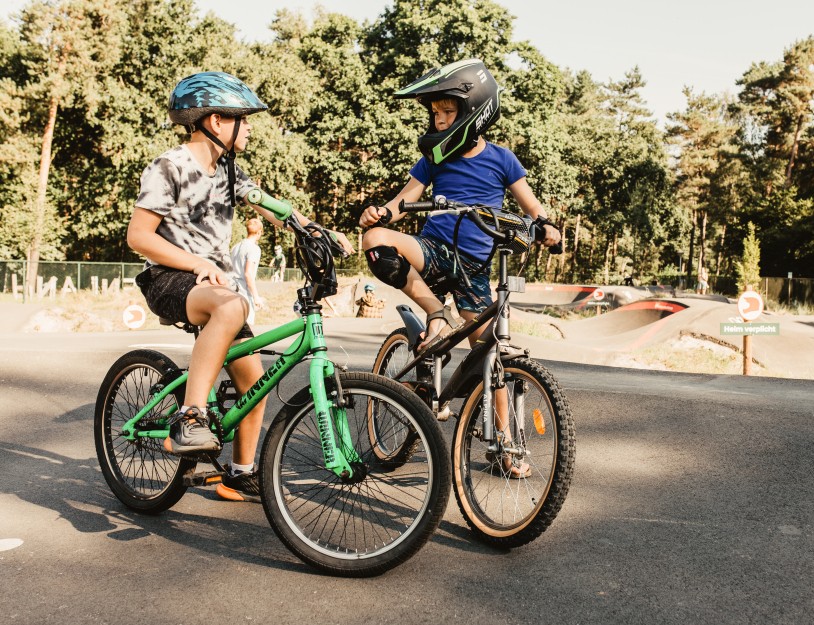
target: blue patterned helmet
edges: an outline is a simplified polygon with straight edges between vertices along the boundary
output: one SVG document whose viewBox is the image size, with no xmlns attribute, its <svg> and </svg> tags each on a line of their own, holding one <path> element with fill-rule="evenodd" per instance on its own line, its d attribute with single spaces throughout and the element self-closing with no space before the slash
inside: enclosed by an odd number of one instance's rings
<svg viewBox="0 0 814 625">
<path fill-rule="evenodd" d="M 221 72 L 203 72 L 186 77 L 177 84 L 170 97 L 168 106 L 170 120 L 176 124 L 190 126 L 205 116 L 215 113 L 230 117 L 240 117 L 269 109 L 247 85 L 233 75 Z"/>
<path fill-rule="evenodd" d="M 397 98 L 415 98 L 429 110 L 429 128 L 418 140 L 419 148 L 423 155 L 435 164 L 456 158 L 476 145 L 479 137 L 500 118 L 500 87 L 480 59 L 466 59 L 430 71 L 393 95 Z M 435 127 L 431 106 L 433 101 L 450 98 L 458 102 L 458 114 L 454 122 L 447 130 L 439 132 Z"/>
</svg>

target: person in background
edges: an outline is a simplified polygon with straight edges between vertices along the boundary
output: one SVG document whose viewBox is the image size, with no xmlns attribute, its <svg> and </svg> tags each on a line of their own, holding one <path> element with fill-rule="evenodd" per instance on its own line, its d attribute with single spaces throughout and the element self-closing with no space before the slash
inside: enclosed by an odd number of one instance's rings
<svg viewBox="0 0 814 625">
<path fill-rule="evenodd" d="M 377 298 L 375 294 L 375 286 L 369 283 L 364 286 L 364 296 L 355 301 L 359 308 L 356 317 L 371 318 L 382 318 L 382 309 L 385 307 L 385 301 Z"/>
<path fill-rule="evenodd" d="M 255 218 L 251 218 L 246 222 L 247 232 L 247 237 L 232 248 L 230 254 L 232 263 L 233 275 L 239 291 L 249 301 L 250 309 L 245 323 L 253 324 L 255 319 L 255 311 L 263 308 L 265 301 L 256 289 L 256 276 L 261 256 L 261 252 L 258 242 L 263 232 L 262 220 Z"/>
<path fill-rule="evenodd" d="M 286 268 L 286 258 L 281 245 L 277 244 L 274 249 L 274 255 L 270 263 L 270 266 L 273 271 L 272 282 L 279 282 L 283 281 L 285 268 Z"/>
<path fill-rule="evenodd" d="M 699 294 L 706 294 L 709 287 L 708 281 L 709 277 L 706 267 L 702 265 L 699 271 L 698 280 L 696 291 Z"/>
</svg>

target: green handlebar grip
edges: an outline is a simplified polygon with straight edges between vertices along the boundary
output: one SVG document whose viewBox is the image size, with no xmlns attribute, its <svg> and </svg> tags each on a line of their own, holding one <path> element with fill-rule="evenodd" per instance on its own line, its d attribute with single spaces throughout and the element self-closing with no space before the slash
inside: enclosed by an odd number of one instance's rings
<svg viewBox="0 0 814 625">
<path fill-rule="evenodd" d="M 272 212 L 279 220 L 283 221 L 289 217 L 292 213 L 293 209 L 291 205 L 284 201 L 276 199 L 267 194 L 258 188 L 254 188 L 246 196 L 247 200 L 251 203 L 262 207 Z"/>
</svg>

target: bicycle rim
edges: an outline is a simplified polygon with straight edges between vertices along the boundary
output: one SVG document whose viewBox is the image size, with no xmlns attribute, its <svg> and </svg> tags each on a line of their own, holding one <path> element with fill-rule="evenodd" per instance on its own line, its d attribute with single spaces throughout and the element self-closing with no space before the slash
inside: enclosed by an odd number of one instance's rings
<svg viewBox="0 0 814 625">
<path fill-rule="evenodd" d="M 519 546 L 537 538 L 553 521 L 565 500 L 573 471 L 575 455 L 575 440 L 573 420 L 564 394 L 546 369 L 532 360 L 516 359 L 505 366 L 508 401 L 508 428 L 510 439 L 523 452 L 517 456 L 490 454 L 482 434 L 482 383 L 466 399 L 454 434 L 453 453 L 453 470 L 456 498 L 461 512 L 478 539 L 504 548 Z M 524 462 L 529 467 L 525 475 L 518 475 L 524 468 Z"/>
<path fill-rule="evenodd" d="M 105 478 L 115 495 L 129 507 L 144 512 L 160 512 L 172 506 L 186 492 L 182 482 L 184 472 L 196 463 L 164 452 L 162 439 L 140 438 L 132 442 L 121 434 L 121 429 L 149 400 L 151 387 L 174 365 L 168 358 L 156 352 L 145 350 L 127 354 L 113 365 L 101 387 L 97 401 L 95 420 L 97 455 Z M 152 422 L 174 411 L 180 399 L 170 394 L 152 410 L 139 424 L 139 429 L 148 429 Z"/>
<path fill-rule="evenodd" d="M 391 381 L 369 374 L 342 374 L 342 386 L 347 403 L 346 412 L 352 440 L 364 466 L 354 468 L 361 481 L 344 482 L 325 467 L 312 401 L 296 409 L 284 408 L 274 423 L 264 443 L 261 479 L 267 515 L 276 533 L 291 550 L 306 562 L 334 574 L 359 577 L 379 574 L 408 559 L 425 543 L 443 517 L 450 486 L 449 461 L 444 452 L 443 437 L 429 410 L 417 397 Z M 415 432 L 416 442 L 411 457 L 395 467 L 377 457 L 367 435 L 368 414 L 371 409 L 380 414 L 389 413 L 387 418 L 401 421 Z"/>
</svg>

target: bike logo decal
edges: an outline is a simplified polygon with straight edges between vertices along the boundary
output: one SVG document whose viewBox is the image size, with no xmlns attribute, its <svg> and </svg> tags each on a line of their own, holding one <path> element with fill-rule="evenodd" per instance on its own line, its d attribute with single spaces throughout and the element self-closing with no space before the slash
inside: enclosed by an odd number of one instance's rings
<svg viewBox="0 0 814 625">
<path fill-rule="evenodd" d="M 318 413 L 317 418 L 317 426 L 322 445 L 323 452 L 327 465 L 331 465 L 335 462 L 335 458 L 332 447 L 328 440 L 331 430 L 330 431 L 331 426 L 328 413 L 324 411 Z"/>
<path fill-rule="evenodd" d="M 287 362 L 283 356 L 280 356 L 271 368 L 262 376 L 258 380 L 236 403 L 235 407 L 239 410 L 242 410 L 245 406 L 262 388 L 282 367 Z"/>
</svg>

